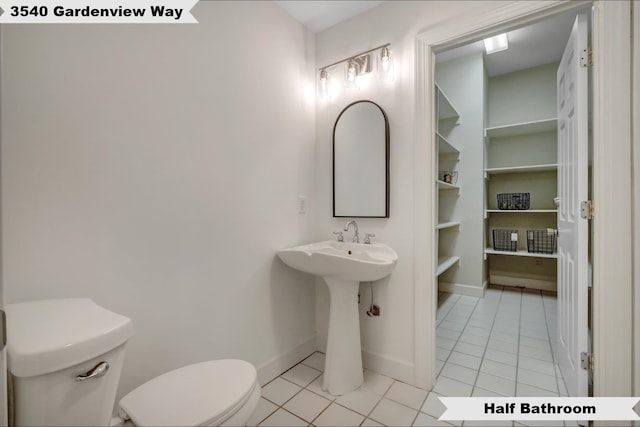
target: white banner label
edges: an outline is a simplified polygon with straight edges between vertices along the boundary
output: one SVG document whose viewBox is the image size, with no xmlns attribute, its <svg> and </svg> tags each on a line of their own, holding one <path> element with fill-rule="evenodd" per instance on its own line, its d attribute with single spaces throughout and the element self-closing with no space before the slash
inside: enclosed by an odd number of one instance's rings
<svg viewBox="0 0 640 427">
<path fill-rule="evenodd" d="M 640 420 L 640 416 L 633 409 L 640 399 L 631 397 L 605 397 L 589 398 L 555 397 L 544 398 L 538 397 L 491 398 L 479 397 L 440 397 L 441 402 L 446 406 L 446 410 L 439 419 L 444 420 L 585 420 Z"/>
<path fill-rule="evenodd" d="M 190 11 L 198 0 L 55 0 L 0 0 L 0 7 L 3 12 L 0 18 L 0 23 L 101 23 L 198 23 Z"/>
</svg>

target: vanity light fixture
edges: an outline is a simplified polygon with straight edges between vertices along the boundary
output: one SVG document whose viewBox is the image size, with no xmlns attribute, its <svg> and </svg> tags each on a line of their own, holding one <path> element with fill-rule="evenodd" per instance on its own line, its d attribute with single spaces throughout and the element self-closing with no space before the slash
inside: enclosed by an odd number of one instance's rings
<svg viewBox="0 0 640 427">
<path fill-rule="evenodd" d="M 508 41 L 507 34 L 503 33 L 484 40 L 485 49 L 487 54 L 490 54 L 508 49 Z"/>
<path fill-rule="evenodd" d="M 355 55 L 330 64 L 319 69 L 319 82 L 318 87 L 320 96 L 323 98 L 330 96 L 329 73 L 329 69 L 340 64 L 345 63 L 345 83 L 347 87 L 354 88 L 358 88 L 358 81 L 361 76 L 371 73 L 372 69 L 372 59 L 371 52 L 380 50 L 378 72 L 383 80 L 393 80 L 393 59 L 389 48 L 390 44 L 388 43 Z"/>
<path fill-rule="evenodd" d="M 319 93 L 321 98 L 324 99 L 328 98 L 330 96 L 329 89 L 330 84 L 329 75 L 326 69 L 321 69 L 320 71 L 319 86 Z"/>
<path fill-rule="evenodd" d="M 381 48 L 379 59 L 379 74 L 381 79 L 385 81 L 393 81 L 395 76 L 394 71 L 394 64 L 391 51 L 388 46 Z"/>
</svg>

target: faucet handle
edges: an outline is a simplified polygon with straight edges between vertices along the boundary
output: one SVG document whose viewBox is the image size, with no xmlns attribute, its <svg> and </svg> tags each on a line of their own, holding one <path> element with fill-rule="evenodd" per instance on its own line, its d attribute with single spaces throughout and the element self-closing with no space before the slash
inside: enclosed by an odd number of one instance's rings
<svg viewBox="0 0 640 427">
<path fill-rule="evenodd" d="M 343 232 L 341 231 L 334 231 L 333 233 L 334 235 L 338 235 L 337 241 L 340 242 L 344 242 Z"/>
<path fill-rule="evenodd" d="M 371 240 L 370 237 L 375 237 L 375 234 L 369 233 L 365 233 L 364 244 L 371 244 Z"/>
</svg>

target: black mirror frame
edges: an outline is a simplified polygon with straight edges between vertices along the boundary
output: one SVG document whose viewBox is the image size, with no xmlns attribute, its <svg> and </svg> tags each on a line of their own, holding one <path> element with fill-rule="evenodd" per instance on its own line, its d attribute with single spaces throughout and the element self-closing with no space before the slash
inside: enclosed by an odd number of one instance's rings
<svg viewBox="0 0 640 427">
<path fill-rule="evenodd" d="M 332 137 L 333 141 L 332 146 L 332 181 L 333 217 L 338 218 L 350 217 L 351 218 L 389 218 L 390 204 L 390 134 L 388 116 L 382 107 L 373 101 L 365 100 L 359 100 L 347 105 L 339 114 L 334 124 Z M 335 138 L 336 128 L 341 116 L 351 107 L 356 104 L 364 102 L 371 103 L 377 107 L 383 115 L 385 126 L 385 208 L 385 212 L 384 216 L 347 215 L 336 215 L 335 196 L 335 146 L 336 142 Z"/>
</svg>

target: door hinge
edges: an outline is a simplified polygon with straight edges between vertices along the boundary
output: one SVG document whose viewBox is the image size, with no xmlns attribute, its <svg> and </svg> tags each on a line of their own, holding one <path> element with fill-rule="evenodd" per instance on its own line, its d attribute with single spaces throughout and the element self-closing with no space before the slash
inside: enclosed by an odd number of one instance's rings
<svg viewBox="0 0 640 427">
<path fill-rule="evenodd" d="M 593 204 L 591 200 L 586 200 L 588 201 L 582 201 L 580 205 L 580 214 L 581 218 L 589 220 L 593 220 L 594 211 Z"/>
<path fill-rule="evenodd" d="M 593 66 L 593 52 L 591 47 L 586 48 L 588 49 L 584 49 L 581 53 L 580 60 L 580 66 L 583 67 L 589 67 Z"/>
<path fill-rule="evenodd" d="M 585 370 L 587 370 L 591 372 L 593 371 L 593 365 L 594 361 L 593 360 L 594 358 L 593 353 L 583 352 L 582 351 L 580 355 L 581 363 L 581 368 Z"/>
</svg>

